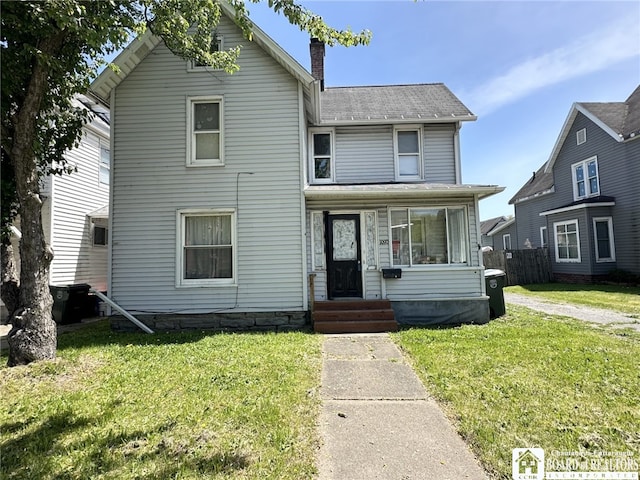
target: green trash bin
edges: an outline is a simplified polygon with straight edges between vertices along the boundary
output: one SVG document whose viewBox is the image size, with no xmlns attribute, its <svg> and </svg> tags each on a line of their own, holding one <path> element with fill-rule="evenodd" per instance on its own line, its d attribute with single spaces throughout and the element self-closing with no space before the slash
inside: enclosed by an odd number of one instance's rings
<svg viewBox="0 0 640 480">
<path fill-rule="evenodd" d="M 504 271 L 497 269 L 486 269 L 485 273 L 486 293 L 489 297 L 490 318 L 493 319 L 505 314 L 506 312 L 503 290 L 506 282 L 506 275 Z"/>
<path fill-rule="evenodd" d="M 89 300 L 88 294 L 91 286 L 87 284 L 74 284 L 65 286 L 50 286 L 50 291 L 52 295 L 53 299 L 52 315 L 55 322 L 59 324 L 67 324 L 80 322 L 85 317 Z"/>
</svg>

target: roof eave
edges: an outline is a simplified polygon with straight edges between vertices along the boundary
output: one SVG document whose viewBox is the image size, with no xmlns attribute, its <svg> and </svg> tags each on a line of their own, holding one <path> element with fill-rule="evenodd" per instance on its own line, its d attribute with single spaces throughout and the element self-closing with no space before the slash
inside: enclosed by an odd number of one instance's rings
<svg viewBox="0 0 640 480">
<path fill-rule="evenodd" d="M 419 124 L 434 123 L 438 124 L 447 123 L 454 123 L 470 121 L 476 121 L 478 116 L 472 115 L 467 116 L 436 117 L 420 118 L 387 118 L 361 119 L 355 118 L 348 120 L 321 120 L 319 125 L 330 126 L 365 125 L 412 124 Z"/>
<path fill-rule="evenodd" d="M 307 186 L 304 190 L 304 197 L 310 199 L 329 199 L 333 198 L 348 199 L 393 198 L 403 199 L 412 198 L 446 197 L 472 196 L 477 195 L 480 200 L 504 191 L 505 187 L 494 185 L 481 186 L 477 185 L 462 185 L 440 186 L 433 188 L 418 189 L 414 188 L 402 188 L 401 184 L 395 184 L 389 187 L 381 186 L 369 186 L 361 188 L 349 189 L 344 186 L 336 185 L 334 189 L 330 186 Z"/>
</svg>

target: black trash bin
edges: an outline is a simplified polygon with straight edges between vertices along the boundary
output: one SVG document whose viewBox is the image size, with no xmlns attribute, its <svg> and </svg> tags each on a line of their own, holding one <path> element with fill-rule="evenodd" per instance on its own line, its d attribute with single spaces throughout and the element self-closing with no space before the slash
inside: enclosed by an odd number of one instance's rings
<svg viewBox="0 0 640 480">
<path fill-rule="evenodd" d="M 505 314 L 506 312 L 503 290 L 506 282 L 506 275 L 504 271 L 497 269 L 486 269 L 485 273 L 486 293 L 489 297 L 490 317 L 492 319 L 496 318 Z"/>
<path fill-rule="evenodd" d="M 53 297 L 52 315 L 55 322 L 59 324 L 67 324 L 79 322 L 85 317 L 88 308 L 90 284 L 74 284 L 65 286 L 50 286 L 50 290 Z"/>
</svg>

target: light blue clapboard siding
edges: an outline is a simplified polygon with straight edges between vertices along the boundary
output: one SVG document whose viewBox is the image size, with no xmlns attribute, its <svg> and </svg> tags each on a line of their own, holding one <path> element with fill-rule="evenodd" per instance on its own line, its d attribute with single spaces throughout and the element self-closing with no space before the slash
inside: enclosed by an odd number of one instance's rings
<svg viewBox="0 0 640 480">
<path fill-rule="evenodd" d="M 77 171 L 69 175 L 51 176 L 50 200 L 47 201 L 47 208 L 43 209 L 43 221 L 54 252 L 54 258 L 51 265 L 50 284 L 55 285 L 65 285 L 79 283 L 87 283 L 100 290 L 107 290 L 107 260 L 108 248 L 104 246 L 93 246 L 92 227 L 88 214 L 109 204 L 109 187 L 99 183 L 100 153 L 100 139 L 107 148 L 110 140 L 105 136 L 90 132 L 85 128 L 81 142 L 78 147 L 69 151 L 65 156 L 69 164 L 77 167 Z"/>
<path fill-rule="evenodd" d="M 424 147 L 425 177 L 426 182 L 437 183 L 452 184 L 456 183 L 454 138 L 455 126 L 451 124 L 444 124 L 442 125 L 426 125 L 423 132 L 424 139 L 423 143 Z"/>
<path fill-rule="evenodd" d="M 224 18 L 219 29 L 227 46 L 241 43 L 240 71 L 233 75 L 217 72 L 188 72 L 186 62 L 174 56 L 161 44 L 125 79 L 115 92 L 115 152 L 113 214 L 112 292 L 115 300 L 132 311 L 177 312 L 209 312 L 228 309 L 243 311 L 300 310 L 304 304 L 303 251 L 301 225 L 302 219 L 299 94 L 297 81 L 256 45 L 245 40 L 235 26 Z M 238 287 L 175 288 L 177 239 L 176 210 L 190 208 L 234 209 L 237 219 Z M 186 106 L 187 96 L 223 96 L 225 165 L 217 167 L 186 167 Z"/>
<path fill-rule="evenodd" d="M 393 301 L 406 300 L 420 300 L 473 297 L 480 297 L 482 293 L 482 280 L 483 270 L 479 268 L 444 268 L 425 271 L 420 271 L 408 269 L 403 269 L 402 278 L 385 280 L 388 299 Z"/>
</svg>

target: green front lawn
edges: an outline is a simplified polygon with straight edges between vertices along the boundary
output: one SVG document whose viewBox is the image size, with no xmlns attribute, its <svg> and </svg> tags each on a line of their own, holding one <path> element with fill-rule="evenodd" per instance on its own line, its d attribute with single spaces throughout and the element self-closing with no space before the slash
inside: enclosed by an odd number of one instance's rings
<svg viewBox="0 0 640 480">
<path fill-rule="evenodd" d="M 507 287 L 503 291 L 514 293 L 528 295 L 555 302 L 583 305 L 591 307 L 609 309 L 636 316 L 640 318 L 640 287 L 628 287 L 616 285 L 589 285 L 550 283 Z"/>
<path fill-rule="evenodd" d="M 318 442 L 315 424 L 320 402 L 318 392 L 321 364 L 321 337 L 302 333 L 228 334 L 195 333 L 173 334 L 114 334 L 105 321 L 59 337 L 58 360 L 8 369 L 5 357 L 1 358 L 0 379 L 0 479 L 307 479 L 315 475 L 315 454 Z"/>
<path fill-rule="evenodd" d="M 455 422 L 459 431 L 495 478 L 511 479 L 511 453 L 513 448 L 540 447 L 547 451 L 632 452 L 636 461 L 640 461 L 640 334 L 628 331 L 607 331 L 576 321 L 535 312 L 522 307 L 510 306 L 507 315 L 485 325 L 443 329 L 409 329 L 393 335 L 394 339 L 408 355 L 418 374 Z"/>
</svg>

